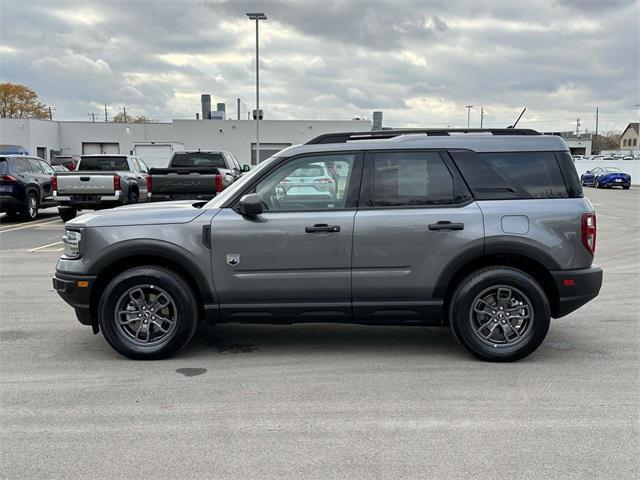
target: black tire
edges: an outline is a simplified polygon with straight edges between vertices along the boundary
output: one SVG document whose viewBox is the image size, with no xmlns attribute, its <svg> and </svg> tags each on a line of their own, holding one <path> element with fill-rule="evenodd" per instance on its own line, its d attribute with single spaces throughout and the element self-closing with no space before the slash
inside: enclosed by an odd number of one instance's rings
<svg viewBox="0 0 640 480">
<path fill-rule="evenodd" d="M 138 194 L 136 191 L 132 190 L 130 190 L 128 196 L 128 203 L 131 204 L 137 204 L 138 202 Z"/>
<path fill-rule="evenodd" d="M 39 204 L 38 195 L 32 192 L 31 192 L 26 195 L 25 204 L 20 213 L 21 217 L 26 220 L 33 220 L 37 219 L 38 215 Z"/>
<path fill-rule="evenodd" d="M 199 309 L 195 296 L 186 281 L 170 270 L 154 266 L 143 266 L 130 269 L 116 276 L 106 287 L 101 297 L 98 308 L 100 330 L 107 341 L 116 351 L 131 359 L 142 360 L 151 360 L 167 358 L 173 355 L 187 344 L 195 332 L 198 323 Z M 149 316 L 148 320 L 147 332 L 154 328 L 153 332 L 147 334 L 147 344 L 139 336 L 142 320 L 137 320 L 144 306 L 128 304 L 138 309 L 126 314 L 122 323 L 119 319 L 123 317 L 115 312 L 122 307 L 123 303 L 129 301 L 128 292 L 139 288 L 162 293 L 155 299 L 165 295 L 173 302 L 167 309 L 170 313 L 162 313 L 160 308 L 154 313 L 169 318 L 173 312 L 174 323 L 166 329 L 171 331 L 153 343 L 148 341 L 153 333 L 163 335 L 163 331 L 158 329 Z M 146 315 L 154 311 L 148 309 L 154 304 L 147 304 Z M 132 332 L 137 329 L 134 340 Z"/>
<path fill-rule="evenodd" d="M 623 189 L 628 190 L 630 189 L 630 186 L 623 186 Z"/>
<path fill-rule="evenodd" d="M 598 182 L 596 182 L 594 186 L 599 189 L 600 188 L 602 188 L 601 184 Z"/>
<path fill-rule="evenodd" d="M 59 215 L 64 222 L 71 220 L 77 216 L 77 209 L 73 208 L 60 208 L 58 209 Z"/>
<path fill-rule="evenodd" d="M 449 319 L 455 338 L 468 351 L 483 360 L 497 362 L 512 362 L 525 357 L 537 349 L 544 339 L 548 331 L 550 322 L 550 309 L 548 300 L 542 287 L 529 275 L 519 270 L 504 266 L 499 266 L 478 270 L 470 275 L 458 285 L 451 299 L 449 311 Z M 502 312 L 496 310 L 487 314 L 478 315 L 473 309 L 476 305 L 488 305 L 478 300 L 486 292 L 503 287 L 503 291 L 513 289 L 513 301 L 523 295 L 526 304 L 530 304 L 530 321 L 522 326 L 523 330 L 516 330 Z M 480 340 L 481 332 L 473 322 L 482 317 L 477 323 L 486 322 L 497 337 L 508 329 L 514 334 L 513 343 L 502 343 L 494 338 Z M 514 311 L 510 308 L 502 311 Z M 521 338 L 515 332 L 522 333 Z"/>
</svg>

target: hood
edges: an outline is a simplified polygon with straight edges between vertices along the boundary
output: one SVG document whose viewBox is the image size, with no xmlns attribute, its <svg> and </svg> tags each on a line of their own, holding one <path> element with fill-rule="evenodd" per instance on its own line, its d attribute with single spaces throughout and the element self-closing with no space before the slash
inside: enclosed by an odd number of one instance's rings
<svg viewBox="0 0 640 480">
<path fill-rule="evenodd" d="M 205 202 L 195 202 L 191 200 L 185 201 L 176 201 L 129 205 L 110 209 L 91 212 L 81 215 L 65 224 L 69 227 L 91 227 L 114 226 L 147 225 L 172 224 L 188 223 L 206 211 L 199 207 Z"/>
</svg>

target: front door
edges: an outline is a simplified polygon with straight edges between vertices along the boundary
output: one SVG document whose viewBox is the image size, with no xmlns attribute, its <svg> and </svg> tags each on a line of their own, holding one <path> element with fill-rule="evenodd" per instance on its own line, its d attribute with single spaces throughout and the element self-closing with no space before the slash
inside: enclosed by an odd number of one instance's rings
<svg viewBox="0 0 640 480">
<path fill-rule="evenodd" d="M 442 312 L 442 298 L 434 298 L 434 290 L 440 274 L 449 263 L 464 252 L 483 249 L 483 216 L 444 151 L 402 151 L 367 152 L 359 209 L 355 217 L 354 231 L 353 284 L 353 304 L 355 316 L 366 317 L 368 322 L 383 322 L 414 319 L 417 323 L 437 316 Z"/>
<path fill-rule="evenodd" d="M 272 321 L 291 315 L 310 319 L 326 318 L 345 319 L 351 317 L 351 271 L 353 228 L 361 170 L 361 153 L 341 153 L 337 154 L 307 155 L 290 159 L 267 174 L 243 194 L 256 193 L 262 197 L 264 213 L 255 217 L 243 217 L 233 208 L 224 208 L 211 222 L 211 240 L 213 275 L 223 317 L 231 318 L 268 318 Z"/>
</svg>

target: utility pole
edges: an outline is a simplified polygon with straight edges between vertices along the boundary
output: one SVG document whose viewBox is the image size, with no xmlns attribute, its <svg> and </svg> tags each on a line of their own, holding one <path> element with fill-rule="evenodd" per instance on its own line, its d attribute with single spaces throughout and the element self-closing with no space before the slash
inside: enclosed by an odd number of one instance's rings
<svg viewBox="0 0 640 480">
<path fill-rule="evenodd" d="M 481 118 L 480 127 L 482 130 L 483 126 L 483 123 L 484 111 L 482 106 L 481 108 Z"/>
<path fill-rule="evenodd" d="M 254 165 L 260 164 L 260 116 L 259 93 L 259 21 L 268 19 L 264 13 L 247 13 L 248 18 L 255 21 L 256 31 L 256 160 Z"/>
<path fill-rule="evenodd" d="M 105 103 L 104 108 L 105 123 L 109 122 L 108 121 L 108 117 L 107 106 Z"/>
<path fill-rule="evenodd" d="M 576 135 L 579 135 L 580 122 L 580 118 L 577 118 L 576 121 Z"/>
<path fill-rule="evenodd" d="M 473 109 L 473 105 L 468 105 L 464 107 L 467 108 L 468 112 L 467 111 L 468 115 L 467 128 L 471 127 L 470 126 L 470 112 L 472 107 Z"/>
<path fill-rule="evenodd" d="M 124 116 L 124 123 L 127 123 L 127 118 L 126 107 L 122 107 L 123 112 Z"/>
<path fill-rule="evenodd" d="M 92 119 L 92 123 L 95 123 L 95 118 L 96 114 L 94 113 L 88 113 L 88 117 L 89 115 Z"/>
<path fill-rule="evenodd" d="M 240 98 L 237 98 L 237 120 L 240 120 L 241 118 L 241 113 L 240 108 L 241 102 Z"/>
<path fill-rule="evenodd" d="M 595 136 L 599 135 L 598 134 L 599 122 L 599 108 L 597 105 L 596 109 L 596 113 L 595 116 L 596 120 L 595 125 Z"/>
<path fill-rule="evenodd" d="M 50 105 L 48 108 L 49 118 L 49 120 L 52 120 L 52 108 Z"/>
</svg>

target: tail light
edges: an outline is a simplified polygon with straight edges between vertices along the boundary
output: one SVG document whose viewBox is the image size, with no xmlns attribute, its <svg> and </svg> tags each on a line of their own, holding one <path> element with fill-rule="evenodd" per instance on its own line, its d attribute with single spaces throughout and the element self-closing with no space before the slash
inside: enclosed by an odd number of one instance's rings
<svg viewBox="0 0 640 480">
<path fill-rule="evenodd" d="M 121 177 L 118 175 L 114 175 L 113 180 L 113 185 L 114 191 L 120 190 L 121 188 Z"/>
<path fill-rule="evenodd" d="M 325 184 L 334 183 L 333 179 L 329 178 L 318 178 L 320 179 L 315 179 L 314 182 L 317 183 Z"/>
<path fill-rule="evenodd" d="M 10 175 L 2 175 L 1 177 L 0 175 L 0 180 L 7 182 L 17 182 L 17 179 L 14 177 Z"/>
<path fill-rule="evenodd" d="M 152 190 L 152 179 L 151 175 L 147 175 L 146 180 L 146 185 L 148 193 L 150 193 Z"/>
<path fill-rule="evenodd" d="M 53 175 L 51 178 L 52 191 L 57 191 L 57 176 Z"/>
<path fill-rule="evenodd" d="M 218 193 L 222 191 L 223 189 L 223 180 L 222 175 L 217 175 L 215 176 L 216 192 Z"/>
<path fill-rule="evenodd" d="M 582 242 L 585 247 L 592 255 L 595 254 L 596 244 L 596 233 L 597 229 L 596 224 L 596 213 L 584 213 L 581 218 L 581 232 Z"/>
</svg>

